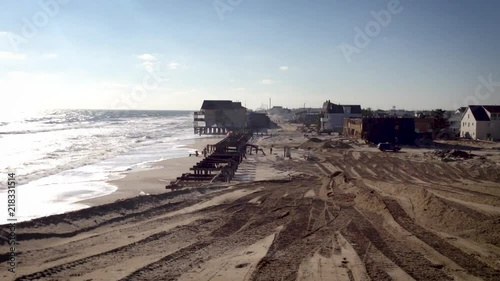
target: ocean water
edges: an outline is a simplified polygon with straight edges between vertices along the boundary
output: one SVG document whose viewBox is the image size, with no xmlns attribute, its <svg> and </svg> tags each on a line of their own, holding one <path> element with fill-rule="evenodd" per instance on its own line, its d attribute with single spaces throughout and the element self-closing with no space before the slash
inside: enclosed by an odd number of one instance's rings
<svg viewBox="0 0 500 281">
<path fill-rule="evenodd" d="M 0 120 L 0 170 L 3 174 L 0 181 L 0 224 L 7 223 L 7 198 L 6 187 L 7 173 L 14 172 L 16 176 L 17 188 L 16 200 L 18 205 L 16 211 L 18 220 L 27 220 L 38 217 L 70 211 L 87 207 L 76 202 L 83 200 L 105 195 L 115 191 L 117 188 L 105 182 L 118 177 L 124 172 L 148 168 L 156 161 L 185 156 L 189 151 L 184 146 L 199 137 L 192 133 L 192 111 L 128 111 L 88 110 L 55 110 L 32 114 L 4 117 Z"/>
</svg>

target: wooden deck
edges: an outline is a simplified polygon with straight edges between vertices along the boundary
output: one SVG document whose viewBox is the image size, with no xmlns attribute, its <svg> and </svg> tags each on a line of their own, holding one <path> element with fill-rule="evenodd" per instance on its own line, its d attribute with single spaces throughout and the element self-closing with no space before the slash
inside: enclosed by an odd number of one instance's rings
<svg viewBox="0 0 500 281">
<path fill-rule="evenodd" d="M 225 182 L 229 182 L 234 177 L 239 165 L 245 157 L 247 149 L 247 144 L 252 136 L 252 132 L 241 132 L 239 133 L 232 133 L 216 144 L 212 145 L 207 145 L 202 154 L 205 156 L 203 160 L 199 162 L 190 169 L 191 172 L 182 174 L 176 181 L 165 187 L 169 189 L 179 187 L 186 182 L 220 181 Z"/>
</svg>

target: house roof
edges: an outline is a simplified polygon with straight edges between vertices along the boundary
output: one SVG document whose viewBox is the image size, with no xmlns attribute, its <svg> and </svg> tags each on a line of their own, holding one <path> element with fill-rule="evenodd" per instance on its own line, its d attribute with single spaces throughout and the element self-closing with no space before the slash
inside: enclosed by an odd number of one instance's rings
<svg viewBox="0 0 500 281">
<path fill-rule="evenodd" d="M 344 110 L 342 106 L 332 103 L 328 100 L 323 104 L 322 111 L 326 113 L 344 113 Z"/>
<path fill-rule="evenodd" d="M 267 113 L 255 112 L 247 112 L 247 115 L 252 116 L 267 116 Z"/>
<path fill-rule="evenodd" d="M 361 106 L 359 105 L 343 105 L 331 103 L 328 99 L 323 105 L 322 111 L 326 113 L 343 113 L 345 112 L 345 108 L 350 107 L 350 112 L 354 114 L 361 114 Z"/>
<path fill-rule="evenodd" d="M 343 105 L 344 109 L 346 107 L 350 107 L 351 109 L 351 113 L 354 114 L 360 114 L 362 113 L 361 108 L 361 106 L 359 105 Z"/>
<path fill-rule="evenodd" d="M 230 100 L 204 100 L 201 109 L 205 110 L 218 109 L 237 109 L 244 108 L 241 106 L 241 102 L 233 102 Z"/>
<path fill-rule="evenodd" d="M 481 106 L 489 112 L 492 113 L 500 113 L 500 106 L 498 105 L 488 105 L 484 106 Z"/>
<path fill-rule="evenodd" d="M 460 113 L 455 113 L 451 115 L 448 119 L 450 121 L 458 121 L 462 120 L 465 113 L 466 112 L 458 112 Z"/>
<path fill-rule="evenodd" d="M 490 119 L 483 106 L 469 106 L 470 109 L 476 121 L 490 121 Z"/>
</svg>

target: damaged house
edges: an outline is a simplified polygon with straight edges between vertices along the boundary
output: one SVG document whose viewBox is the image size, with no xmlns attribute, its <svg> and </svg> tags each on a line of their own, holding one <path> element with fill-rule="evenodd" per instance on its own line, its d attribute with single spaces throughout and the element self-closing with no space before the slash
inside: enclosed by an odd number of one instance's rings
<svg viewBox="0 0 500 281">
<path fill-rule="evenodd" d="M 194 134 L 226 134 L 231 131 L 247 128 L 247 109 L 241 105 L 241 102 L 235 102 L 228 100 L 205 100 L 202 105 L 200 111 L 194 113 Z"/>
<path fill-rule="evenodd" d="M 331 103 L 329 100 L 324 103 L 321 111 L 320 128 L 320 132 L 328 133 L 335 132 L 342 133 L 344 128 L 344 119 L 349 118 L 360 118 L 362 117 L 360 105 L 342 105 Z"/>
</svg>

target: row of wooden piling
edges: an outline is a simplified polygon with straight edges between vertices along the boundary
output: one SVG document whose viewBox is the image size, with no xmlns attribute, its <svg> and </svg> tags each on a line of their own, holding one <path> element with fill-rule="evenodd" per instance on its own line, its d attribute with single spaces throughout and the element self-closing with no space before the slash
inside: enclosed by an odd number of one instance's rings
<svg viewBox="0 0 500 281">
<path fill-rule="evenodd" d="M 191 172 L 182 174 L 182 176 L 178 177 L 176 182 L 173 182 L 165 188 L 170 188 L 177 186 L 183 182 L 219 181 L 228 182 L 232 180 L 237 170 L 239 165 L 243 160 L 245 158 L 247 145 L 252 136 L 252 132 L 243 132 L 239 133 L 232 133 L 216 144 L 212 145 L 207 145 L 203 152 L 204 159 L 189 169 Z"/>
</svg>

